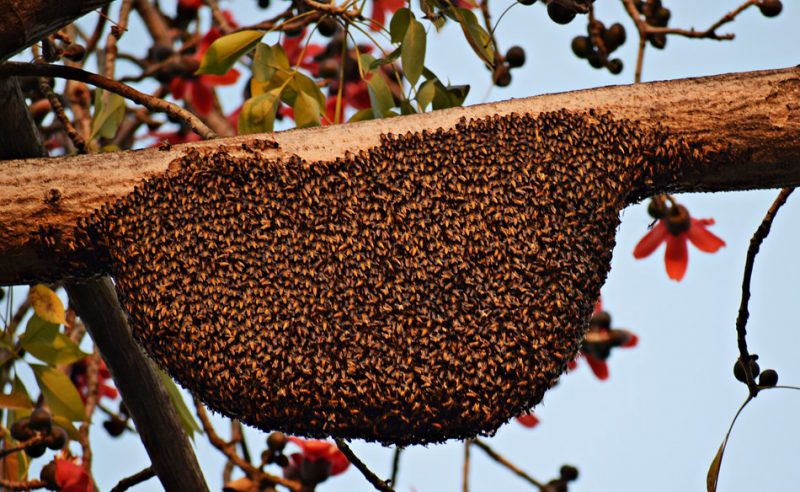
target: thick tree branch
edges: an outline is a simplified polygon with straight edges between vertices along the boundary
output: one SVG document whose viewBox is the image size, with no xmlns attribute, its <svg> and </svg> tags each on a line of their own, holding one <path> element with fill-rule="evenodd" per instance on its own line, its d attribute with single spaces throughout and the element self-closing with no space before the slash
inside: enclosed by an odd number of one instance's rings
<svg viewBox="0 0 800 492">
<path fill-rule="evenodd" d="M 261 151 L 276 158 L 295 154 L 310 161 L 328 160 L 379 145 L 381 133 L 399 134 L 452 127 L 462 118 L 481 118 L 512 113 L 537 113 L 560 110 L 609 112 L 619 119 L 637 120 L 644 126 L 666 126 L 674 136 L 682 137 L 706 153 L 737 156 L 685 174 L 670 186 L 671 191 L 723 191 L 800 185 L 800 68 L 785 69 L 603 88 L 535 97 L 353 124 L 239 137 L 175 147 L 170 150 L 149 150 L 59 158 L 7 162 L 0 178 L 0 283 L 13 283 L 39 276 L 44 278 L 53 268 L 53 255 L 42 255 L 26 245 L 26 241 L 39 226 L 56 227 L 68 233 L 78 218 L 128 193 L 142 180 L 166 171 L 170 162 L 184 154 L 188 148 L 213 149 L 223 146 L 235 153 L 240 152 L 243 144 L 256 147 L 259 140 L 274 140 L 280 148 Z M 61 198 L 55 203 L 44 199 L 52 189 L 58 189 Z"/>
<path fill-rule="evenodd" d="M 139 435 L 151 459 L 153 469 L 167 491 L 203 491 L 208 489 L 188 439 L 182 428 L 179 417 L 162 383 L 154 363 L 144 355 L 141 348 L 133 339 L 125 316 L 119 304 L 113 284 L 107 277 L 80 283 L 70 283 L 65 286 L 70 300 L 85 323 L 89 332 L 103 355 L 130 414 L 136 424 Z"/>
<path fill-rule="evenodd" d="M 20 1 L 16 0 L 0 0 L 0 61 L 5 61 L 13 55 L 89 12 L 110 3 L 112 0 L 63 0 L 59 1 L 37 0 Z"/>
</svg>

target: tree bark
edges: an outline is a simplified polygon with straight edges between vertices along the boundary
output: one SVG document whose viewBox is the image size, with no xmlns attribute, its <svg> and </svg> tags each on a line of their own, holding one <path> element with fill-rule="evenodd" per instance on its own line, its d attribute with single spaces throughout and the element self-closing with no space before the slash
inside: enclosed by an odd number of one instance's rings
<svg viewBox="0 0 800 492">
<path fill-rule="evenodd" d="M 35 43 L 89 12 L 111 2 L 111 0 L 0 0 L 0 61 L 5 61 L 15 54 Z"/>
<path fill-rule="evenodd" d="M 263 151 L 276 158 L 297 155 L 309 161 L 329 160 L 378 145 L 381 134 L 415 132 L 453 127 L 461 118 L 481 118 L 512 113 L 537 113 L 560 110 L 609 112 L 618 119 L 636 120 L 648 127 L 664 126 L 672 133 L 699 147 L 703 152 L 737 157 L 685 174 L 669 187 L 671 191 L 726 191 L 800 185 L 800 67 L 624 86 L 614 86 L 582 91 L 555 94 L 353 124 L 238 137 L 178 146 L 168 150 L 149 149 L 136 151 L 57 158 L 10 161 L 5 163 L 6 172 L 0 176 L 0 285 L 46 275 L 53 267 L 53 255 L 43 255 L 28 246 L 25 241 L 39 226 L 53 226 L 67 234 L 80 217 L 130 192 L 138 182 L 166 171 L 170 163 L 191 148 L 211 150 L 224 147 L 234 153 L 244 145 L 257 146 L 257 141 L 269 140 L 277 143 L 278 148 Z"/>
</svg>

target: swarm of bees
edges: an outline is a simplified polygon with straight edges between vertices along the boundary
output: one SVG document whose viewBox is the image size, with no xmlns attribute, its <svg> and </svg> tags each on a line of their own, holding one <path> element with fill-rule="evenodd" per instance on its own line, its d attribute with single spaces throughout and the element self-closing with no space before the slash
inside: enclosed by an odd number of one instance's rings
<svg viewBox="0 0 800 492">
<path fill-rule="evenodd" d="M 70 239 L 75 251 L 93 251 L 94 267 L 111 273 L 136 335 L 151 356 L 176 379 L 214 409 L 265 430 L 276 430 L 309 436 L 338 436 L 405 445 L 490 434 L 506 421 L 537 404 L 576 354 L 609 266 L 620 209 L 673 178 L 672 171 L 697 158 L 697 151 L 664 131 L 598 114 L 561 111 L 534 116 L 514 114 L 461 122 L 452 128 L 404 135 L 383 135 L 380 146 L 328 162 L 305 162 L 299 158 L 267 159 L 251 148 L 236 156 L 221 148 L 204 154 L 189 151 L 169 172 L 143 182 L 133 192 L 81 222 L 77 236 Z"/>
</svg>

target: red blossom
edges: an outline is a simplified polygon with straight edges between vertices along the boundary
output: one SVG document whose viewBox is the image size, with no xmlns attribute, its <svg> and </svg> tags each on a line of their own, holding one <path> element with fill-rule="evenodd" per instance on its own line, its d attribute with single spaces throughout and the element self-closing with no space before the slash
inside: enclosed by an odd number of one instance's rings
<svg viewBox="0 0 800 492">
<path fill-rule="evenodd" d="M 522 425 L 527 428 L 532 428 L 538 425 L 541 421 L 531 412 L 528 412 L 516 417 L 517 421 Z"/>
<path fill-rule="evenodd" d="M 372 21 L 369 27 L 374 31 L 379 31 L 384 27 L 389 27 L 386 24 L 386 13 L 388 12 L 393 13 L 405 6 L 405 0 L 373 0 L 372 7 L 372 12 L 370 17 Z"/>
<path fill-rule="evenodd" d="M 77 464 L 72 461 L 63 459 L 55 459 L 55 477 L 59 492 L 91 492 L 94 490 L 92 481 L 84 467 Z"/>
<path fill-rule="evenodd" d="M 666 242 L 665 263 L 667 272 L 670 279 L 679 281 L 684 277 L 688 264 L 688 254 L 687 241 L 689 241 L 699 250 L 708 253 L 713 253 L 726 245 L 724 241 L 709 231 L 706 227 L 714 224 L 714 219 L 699 219 L 689 218 L 688 227 L 677 228 L 668 226 L 668 218 L 662 218 L 639 242 L 635 248 L 633 254 L 636 259 L 642 259 L 652 254 L 662 243 Z"/>
<path fill-rule="evenodd" d="M 224 75 L 205 74 L 201 75 L 184 75 L 176 77 L 170 82 L 168 88 L 174 98 L 189 101 L 199 114 L 207 115 L 212 110 L 214 99 L 214 87 L 234 84 L 238 79 L 240 74 L 237 70 L 232 68 Z M 222 35 L 215 26 L 200 40 L 197 51 L 194 56 L 198 63 L 202 60 L 212 43 Z"/>
<path fill-rule="evenodd" d="M 70 377 L 72 381 L 84 401 L 88 394 L 87 358 L 73 364 L 71 368 Z M 111 374 L 104 362 L 101 358 L 98 368 L 98 381 L 97 388 L 98 398 L 105 397 L 112 399 L 116 399 L 119 395 L 118 390 L 114 387 L 105 383 L 111 380 Z"/>
<path fill-rule="evenodd" d="M 289 456 L 290 464 L 283 469 L 284 475 L 288 478 L 298 480 L 308 484 L 317 484 L 332 476 L 340 474 L 347 470 L 350 464 L 348 460 L 335 444 L 327 441 L 317 440 L 308 440 L 295 437 L 289 437 L 290 441 L 301 448 L 301 453 L 294 453 Z"/>
<path fill-rule="evenodd" d="M 628 348 L 636 346 L 638 342 L 638 336 L 627 330 L 610 328 L 611 320 L 610 315 L 602 309 L 602 300 L 598 299 L 590 323 L 590 328 L 583 340 L 579 355 L 585 358 L 590 368 L 598 379 L 605 380 L 609 378 L 609 371 L 607 361 L 612 349 L 617 347 Z M 577 358 L 568 363 L 568 369 L 572 370 L 577 367 Z"/>
<path fill-rule="evenodd" d="M 179 7 L 186 9 L 190 9 L 197 10 L 203 5 L 204 1 L 202 0 L 179 0 L 178 3 Z"/>
</svg>

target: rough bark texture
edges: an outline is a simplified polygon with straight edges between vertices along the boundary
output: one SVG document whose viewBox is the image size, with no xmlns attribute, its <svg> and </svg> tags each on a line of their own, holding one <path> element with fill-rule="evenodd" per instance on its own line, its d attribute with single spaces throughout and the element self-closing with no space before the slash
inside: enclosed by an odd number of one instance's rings
<svg viewBox="0 0 800 492">
<path fill-rule="evenodd" d="M 277 142 L 278 148 L 263 151 L 274 158 L 296 155 L 308 161 L 329 160 L 378 145 L 381 134 L 415 132 L 425 129 L 452 128 L 462 117 L 478 118 L 515 112 L 535 114 L 562 109 L 576 111 L 592 109 L 611 113 L 618 119 L 638 120 L 645 126 L 666 126 L 671 133 L 696 145 L 706 153 L 716 153 L 732 157 L 715 165 L 686 174 L 669 188 L 673 191 L 723 191 L 800 185 L 800 68 L 785 69 L 603 88 L 542 96 L 348 125 L 247 136 L 181 146 L 164 151 L 153 149 L 120 153 L 6 162 L 6 171 L 0 178 L 0 283 L 12 284 L 30 276 L 45 276 L 52 270 L 53 258 L 34 251 L 25 244 L 32 232 L 42 226 L 52 226 L 69 232 L 78 219 L 105 204 L 129 193 L 137 183 L 164 172 L 172 161 L 185 154 L 188 148 L 208 149 L 223 146 L 233 149 L 265 139 Z"/>
<path fill-rule="evenodd" d="M 110 0 L 0 0 L 0 61 L 4 61 L 15 54 L 87 13 L 111 2 Z"/>
</svg>

